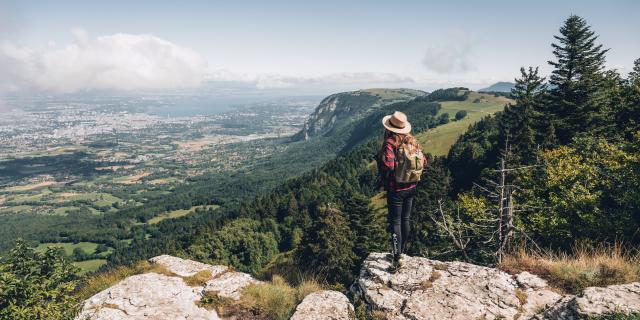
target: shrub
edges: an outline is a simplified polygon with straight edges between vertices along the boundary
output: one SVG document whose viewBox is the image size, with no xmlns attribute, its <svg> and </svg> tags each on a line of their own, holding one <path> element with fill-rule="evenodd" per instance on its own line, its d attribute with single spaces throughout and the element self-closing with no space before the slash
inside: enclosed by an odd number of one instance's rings
<svg viewBox="0 0 640 320">
<path fill-rule="evenodd" d="M 461 110 L 457 112 L 456 111 L 455 118 L 456 120 L 460 120 L 464 119 L 467 115 L 467 111 L 465 110 Z"/>
<path fill-rule="evenodd" d="M 7 257 L 0 260 L 0 319 L 73 319 L 79 308 L 78 300 L 71 293 L 76 285 L 76 268 L 56 249 L 50 248 L 43 253 L 37 252 L 23 241 L 18 239 L 15 247 L 11 250 Z"/>
<path fill-rule="evenodd" d="M 450 122 L 450 117 L 448 113 L 442 113 L 438 118 L 437 122 L 441 125 L 446 124 Z"/>
</svg>

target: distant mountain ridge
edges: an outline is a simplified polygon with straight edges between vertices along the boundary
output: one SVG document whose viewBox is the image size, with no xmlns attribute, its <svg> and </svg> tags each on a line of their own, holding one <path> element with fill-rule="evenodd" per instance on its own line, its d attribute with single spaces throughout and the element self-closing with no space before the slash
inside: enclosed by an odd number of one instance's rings
<svg viewBox="0 0 640 320">
<path fill-rule="evenodd" d="M 383 106 L 393 103 L 407 101 L 427 94 L 426 92 L 412 89 L 366 89 L 356 91 L 333 94 L 323 99 L 315 110 L 309 117 L 300 132 L 293 136 L 293 141 L 307 140 L 314 137 L 323 135 L 329 132 L 333 129 L 347 124 L 360 119 Z"/>
<path fill-rule="evenodd" d="M 504 92 L 509 93 L 515 87 L 515 83 L 509 82 L 498 82 L 486 88 L 480 89 L 479 88 L 478 92 Z"/>
</svg>

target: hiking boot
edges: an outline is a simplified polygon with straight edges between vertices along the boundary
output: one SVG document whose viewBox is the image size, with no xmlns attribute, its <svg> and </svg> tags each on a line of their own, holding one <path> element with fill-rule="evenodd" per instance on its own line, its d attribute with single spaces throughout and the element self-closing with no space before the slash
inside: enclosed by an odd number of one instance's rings
<svg viewBox="0 0 640 320">
<path fill-rule="evenodd" d="M 393 257 L 392 263 L 388 269 L 390 273 L 394 273 L 398 270 L 400 269 L 401 265 L 399 257 Z"/>
</svg>

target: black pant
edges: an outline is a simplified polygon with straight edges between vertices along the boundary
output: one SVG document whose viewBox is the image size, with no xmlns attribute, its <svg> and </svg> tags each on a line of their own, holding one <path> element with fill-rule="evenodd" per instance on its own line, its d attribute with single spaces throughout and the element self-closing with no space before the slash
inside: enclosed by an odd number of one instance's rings
<svg viewBox="0 0 640 320">
<path fill-rule="evenodd" d="M 399 258 L 400 254 L 404 252 L 410 229 L 410 216 L 412 208 L 412 203 L 415 192 L 415 188 L 396 192 L 392 191 L 387 192 L 388 219 L 389 225 L 389 230 L 391 233 L 392 247 L 394 258 Z"/>
</svg>

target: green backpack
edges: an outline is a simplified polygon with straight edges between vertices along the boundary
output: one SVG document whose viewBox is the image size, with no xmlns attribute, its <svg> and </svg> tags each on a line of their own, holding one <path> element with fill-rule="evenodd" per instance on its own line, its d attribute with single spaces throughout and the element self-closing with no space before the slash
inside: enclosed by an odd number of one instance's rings
<svg viewBox="0 0 640 320">
<path fill-rule="evenodd" d="M 421 150 L 411 154 L 410 151 L 401 147 L 396 151 L 396 160 L 395 181 L 398 183 L 416 183 L 420 181 L 424 167 L 424 155 Z"/>
</svg>

